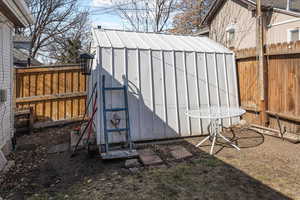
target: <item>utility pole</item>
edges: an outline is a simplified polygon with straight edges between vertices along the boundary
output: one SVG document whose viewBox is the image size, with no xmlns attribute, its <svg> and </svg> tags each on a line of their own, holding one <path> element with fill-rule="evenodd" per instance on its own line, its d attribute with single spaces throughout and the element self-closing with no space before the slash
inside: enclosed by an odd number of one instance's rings
<svg viewBox="0 0 300 200">
<path fill-rule="evenodd" d="M 262 11 L 262 7 L 261 0 L 256 0 L 257 4 L 256 13 L 257 13 L 256 18 L 257 24 L 256 22 L 257 34 L 256 36 L 257 40 L 257 53 L 259 60 L 258 59 L 259 85 L 259 89 L 260 109 L 261 113 L 260 117 L 262 125 L 265 126 L 267 125 L 267 116 L 266 112 L 267 106 L 267 93 L 268 95 L 267 86 L 267 71 L 264 53 L 264 38 L 265 32 L 264 15 Z"/>
</svg>

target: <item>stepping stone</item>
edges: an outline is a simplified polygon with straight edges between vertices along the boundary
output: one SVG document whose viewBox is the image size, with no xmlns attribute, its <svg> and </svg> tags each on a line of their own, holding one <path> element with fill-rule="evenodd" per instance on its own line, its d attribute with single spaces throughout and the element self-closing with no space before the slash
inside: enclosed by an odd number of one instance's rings
<svg viewBox="0 0 300 200">
<path fill-rule="evenodd" d="M 150 149 L 145 149 L 137 151 L 139 152 L 140 159 L 144 165 L 148 166 L 151 165 L 158 165 L 162 163 L 163 163 L 162 159 L 157 155 Z"/>
<path fill-rule="evenodd" d="M 161 165 L 156 165 L 150 166 L 150 169 L 167 169 L 168 168 L 167 165 L 163 164 L 159 164 Z"/>
<path fill-rule="evenodd" d="M 188 158 L 193 156 L 193 154 L 192 154 L 188 151 L 183 146 L 177 145 L 175 146 L 173 146 L 169 147 L 170 151 L 170 153 L 175 160 L 178 160 Z"/>
<path fill-rule="evenodd" d="M 170 150 L 168 146 L 159 146 L 158 149 L 161 153 L 166 155 L 169 154 Z"/>
<path fill-rule="evenodd" d="M 51 154 L 64 152 L 69 150 L 69 143 L 63 143 L 65 144 L 60 144 L 50 147 L 49 151 L 48 149 L 48 154 Z"/>
<path fill-rule="evenodd" d="M 129 159 L 125 161 L 125 167 L 128 168 L 135 168 L 140 166 L 141 165 L 138 159 Z"/>
</svg>

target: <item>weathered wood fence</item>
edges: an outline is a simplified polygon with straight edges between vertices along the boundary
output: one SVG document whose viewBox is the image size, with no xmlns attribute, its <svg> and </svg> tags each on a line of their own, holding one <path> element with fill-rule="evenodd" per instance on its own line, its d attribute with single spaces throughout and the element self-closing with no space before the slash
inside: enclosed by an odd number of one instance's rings
<svg viewBox="0 0 300 200">
<path fill-rule="evenodd" d="M 295 43 L 286 43 L 271 45 L 266 47 L 265 51 L 267 70 L 267 109 L 266 113 L 268 117 L 269 127 L 271 128 L 278 129 L 277 117 L 279 117 L 282 127 L 285 127 L 289 132 L 300 134 L 300 42 Z M 260 94 L 258 74 L 258 66 L 255 48 L 241 50 L 236 52 L 239 83 L 240 100 L 241 105 L 248 111 L 245 117 L 248 122 L 261 125 L 261 115 L 263 114 L 259 107 L 260 99 Z"/>
<path fill-rule="evenodd" d="M 34 115 L 35 121 L 42 122 L 46 121 L 69 120 L 78 119 L 84 115 L 86 99 L 86 76 L 82 75 L 78 65 L 54 65 L 49 66 L 44 66 L 28 68 L 16 68 L 16 83 L 15 87 L 16 95 L 16 108 L 25 108 L 32 107 Z"/>
</svg>

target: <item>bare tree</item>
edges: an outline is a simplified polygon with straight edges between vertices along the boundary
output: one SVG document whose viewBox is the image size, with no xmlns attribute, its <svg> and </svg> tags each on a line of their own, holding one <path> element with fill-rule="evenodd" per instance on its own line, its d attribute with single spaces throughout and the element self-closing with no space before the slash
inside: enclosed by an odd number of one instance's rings
<svg viewBox="0 0 300 200">
<path fill-rule="evenodd" d="M 169 31 L 174 33 L 189 34 L 194 33 L 200 30 L 201 26 L 201 22 L 203 18 L 207 12 L 210 6 L 214 1 L 215 0 L 181 0 L 180 4 L 178 4 L 178 9 L 180 10 L 175 16 L 173 19 L 173 28 Z"/>
<path fill-rule="evenodd" d="M 128 2 L 113 2 L 115 9 L 121 18 L 122 18 L 126 21 L 128 26 L 127 28 L 135 31 L 143 31 L 147 32 L 150 31 L 157 32 L 161 32 L 168 28 L 169 23 L 171 18 L 171 14 L 176 10 L 176 4 L 177 0 L 131 0 Z"/>
<path fill-rule="evenodd" d="M 78 0 L 25 0 L 31 12 L 36 19 L 34 24 L 24 31 L 26 34 L 30 35 L 32 39 L 31 46 L 30 57 L 34 58 L 39 54 L 48 54 L 48 49 L 53 43 L 57 43 L 57 38 L 66 34 L 73 31 L 78 25 L 82 23 L 83 16 L 83 12 L 78 9 Z M 63 37 L 60 38 L 63 39 Z"/>
<path fill-rule="evenodd" d="M 47 49 L 50 57 L 62 63 L 76 63 L 78 60 L 79 55 L 81 51 L 88 51 L 91 38 L 90 35 L 90 26 L 86 25 L 88 24 L 88 13 L 81 13 L 83 14 L 76 16 L 78 17 L 80 22 L 75 25 L 72 29 L 71 31 L 67 31 L 63 33 L 55 35 L 52 39 L 53 41 L 48 47 Z"/>
</svg>

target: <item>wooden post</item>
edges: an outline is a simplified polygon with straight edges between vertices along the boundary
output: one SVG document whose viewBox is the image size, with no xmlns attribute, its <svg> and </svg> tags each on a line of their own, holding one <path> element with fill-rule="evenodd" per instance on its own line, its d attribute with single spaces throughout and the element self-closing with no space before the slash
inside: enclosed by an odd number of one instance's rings
<svg viewBox="0 0 300 200">
<path fill-rule="evenodd" d="M 267 116 L 266 112 L 267 108 L 267 87 L 266 83 L 267 83 L 266 79 L 267 71 L 264 53 L 264 38 L 265 28 L 264 19 L 264 15 L 262 11 L 262 7 L 261 0 L 257 0 L 257 7 L 256 11 L 257 13 L 256 17 L 257 25 L 256 24 L 257 32 L 257 53 L 259 60 L 258 59 L 259 83 L 260 105 L 261 115 L 260 117 L 262 125 L 265 126 L 267 125 Z"/>
</svg>

